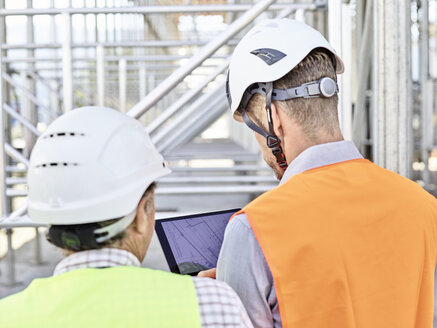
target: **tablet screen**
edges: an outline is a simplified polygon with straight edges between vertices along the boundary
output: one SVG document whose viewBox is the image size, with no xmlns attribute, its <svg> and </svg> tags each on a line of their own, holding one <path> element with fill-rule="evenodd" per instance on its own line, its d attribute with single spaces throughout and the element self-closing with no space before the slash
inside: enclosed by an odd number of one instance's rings
<svg viewBox="0 0 437 328">
<path fill-rule="evenodd" d="M 238 209 L 180 217 L 158 220 L 156 226 L 156 230 L 168 263 L 172 272 L 184 274 L 194 274 L 200 271 L 216 267 L 217 262 L 224 236 L 226 226 L 230 218 Z"/>
</svg>

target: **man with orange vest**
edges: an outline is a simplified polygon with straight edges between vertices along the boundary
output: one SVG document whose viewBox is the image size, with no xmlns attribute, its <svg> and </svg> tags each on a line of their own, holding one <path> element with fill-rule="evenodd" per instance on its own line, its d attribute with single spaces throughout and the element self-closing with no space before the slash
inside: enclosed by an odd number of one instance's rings
<svg viewBox="0 0 437 328">
<path fill-rule="evenodd" d="M 343 328 L 432 327 L 434 273 L 437 255 L 437 201 L 417 184 L 392 172 L 384 169 L 363 158 L 352 142 L 343 140 L 338 121 L 336 74 L 344 71 L 343 63 L 323 36 L 317 31 L 303 23 L 287 19 L 263 21 L 246 34 L 234 51 L 228 74 L 227 89 L 228 99 L 236 120 L 243 121 L 254 131 L 264 159 L 273 168 L 281 185 L 259 197 L 241 210 L 229 223 L 217 267 L 217 279 L 227 282 L 240 296 L 255 327 L 321 327 Z"/>
</svg>

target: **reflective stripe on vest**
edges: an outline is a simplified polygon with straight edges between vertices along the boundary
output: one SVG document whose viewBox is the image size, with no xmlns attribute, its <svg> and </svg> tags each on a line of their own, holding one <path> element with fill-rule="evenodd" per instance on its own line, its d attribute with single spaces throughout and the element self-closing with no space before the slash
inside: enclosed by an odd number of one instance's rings
<svg viewBox="0 0 437 328">
<path fill-rule="evenodd" d="M 363 159 L 358 159 L 310 170 L 292 177 L 284 184 L 260 196 L 241 211 L 245 212 L 273 275 L 283 326 L 297 328 L 316 327 L 341 328 L 362 327 L 369 328 L 406 327 L 432 327 L 433 311 L 433 286 L 437 252 L 437 200 L 415 183 Z"/>
<path fill-rule="evenodd" d="M 27 289 L 22 292 L 0 300 L 0 327 L 17 328 L 82 328 L 91 327 L 95 328 L 126 327 L 169 327 L 201 327 L 200 318 L 195 289 L 191 277 L 175 275 L 170 273 L 135 267 L 115 267 L 104 269 L 79 269 L 48 278 L 34 280 Z"/>
</svg>

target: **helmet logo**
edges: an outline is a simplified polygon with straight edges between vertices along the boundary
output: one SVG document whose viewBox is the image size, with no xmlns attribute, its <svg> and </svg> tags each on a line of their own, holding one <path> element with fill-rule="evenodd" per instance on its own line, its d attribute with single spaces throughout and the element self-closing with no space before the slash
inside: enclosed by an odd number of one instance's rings
<svg viewBox="0 0 437 328">
<path fill-rule="evenodd" d="M 254 55 L 263 60 L 266 64 L 271 65 L 277 62 L 286 56 L 287 55 L 277 50 L 269 48 L 261 48 L 251 51 L 250 53 Z"/>
</svg>

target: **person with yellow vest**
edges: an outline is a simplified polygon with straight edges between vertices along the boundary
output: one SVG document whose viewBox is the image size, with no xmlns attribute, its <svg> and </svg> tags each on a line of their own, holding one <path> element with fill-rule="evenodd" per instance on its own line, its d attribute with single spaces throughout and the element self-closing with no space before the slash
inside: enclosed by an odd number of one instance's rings
<svg viewBox="0 0 437 328">
<path fill-rule="evenodd" d="M 52 123 L 38 140 L 31 155 L 28 176 L 28 210 L 31 220 L 49 225 L 47 236 L 49 241 L 66 252 L 68 256 L 58 264 L 52 277 L 36 279 L 23 291 L 0 300 L 0 327 L 16 328 L 123 327 L 252 327 L 246 311 L 234 291 L 224 283 L 209 279 L 178 275 L 140 267 L 149 246 L 154 228 L 154 181 L 170 172 L 165 166 L 162 156 L 157 152 L 145 130 L 136 120 L 114 110 L 101 107 L 83 107 L 64 115 Z"/>
<path fill-rule="evenodd" d="M 244 123 L 254 131 L 264 159 L 272 168 L 280 181 L 279 186 L 257 198 L 233 217 L 227 227 L 217 266 L 217 279 L 227 282 L 239 295 L 255 327 L 321 328 L 343 328 L 432 327 L 433 313 L 434 276 L 437 254 L 437 200 L 417 184 L 364 159 L 352 142 L 343 140 L 337 115 L 338 89 L 335 76 L 344 70 L 342 61 L 322 35 L 306 24 L 289 19 L 262 21 L 244 36 L 234 51 L 228 73 L 227 92 L 229 103 L 235 119 Z"/>
</svg>

